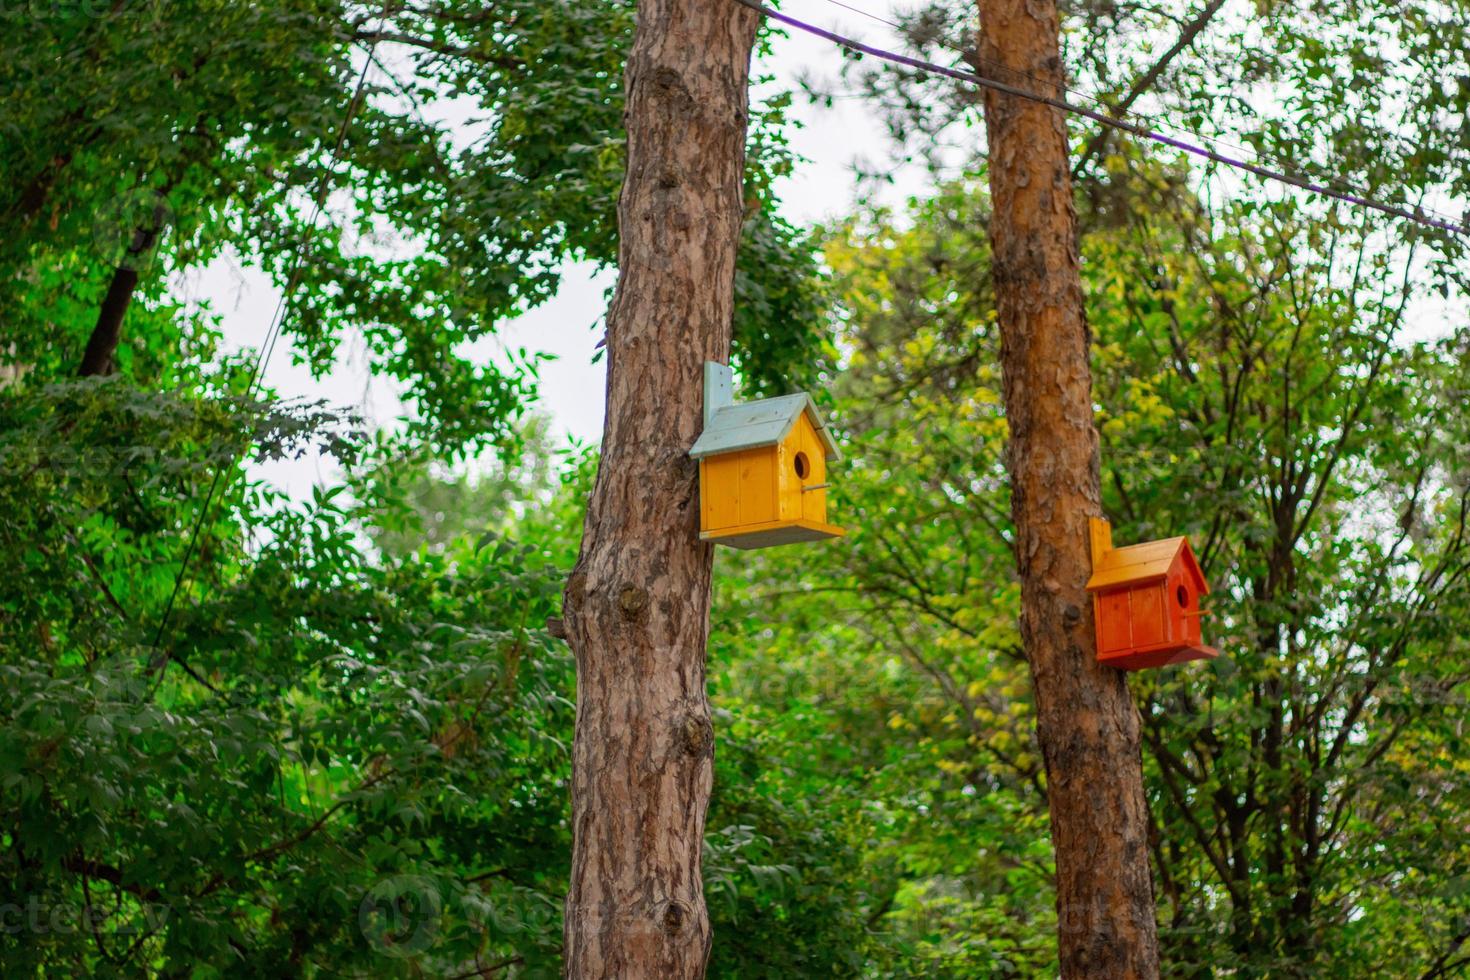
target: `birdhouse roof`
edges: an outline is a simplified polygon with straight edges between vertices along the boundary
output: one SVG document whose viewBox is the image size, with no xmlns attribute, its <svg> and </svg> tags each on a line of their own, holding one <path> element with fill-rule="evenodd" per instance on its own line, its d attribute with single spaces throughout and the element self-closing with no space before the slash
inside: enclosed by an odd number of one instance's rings
<svg viewBox="0 0 1470 980">
<path fill-rule="evenodd" d="M 1186 537 L 1180 536 L 1106 550 L 1086 585 L 1088 591 L 1099 591 L 1116 588 L 1143 585 L 1166 578 L 1176 562 L 1182 561 L 1201 594 L 1207 594 L 1209 589 L 1201 570 L 1190 548 Z"/>
<path fill-rule="evenodd" d="M 720 407 L 690 450 L 689 455 L 695 459 L 737 451 L 779 445 L 790 433 L 804 411 L 822 441 L 827 461 L 840 460 L 840 453 L 811 397 L 802 392 L 789 395 Z"/>
</svg>

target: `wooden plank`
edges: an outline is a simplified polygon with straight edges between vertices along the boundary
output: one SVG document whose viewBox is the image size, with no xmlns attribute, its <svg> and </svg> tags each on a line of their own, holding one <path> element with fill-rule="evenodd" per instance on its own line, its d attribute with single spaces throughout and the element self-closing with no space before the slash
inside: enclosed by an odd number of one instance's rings
<svg viewBox="0 0 1470 980">
<path fill-rule="evenodd" d="M 1166 612 L 1163 602 L 1163 585 L 1131 589 L 1129 593 L 1131 604 L 1130 620 L 1132 628 L 1132 646 L 1139 647 L 1164 642 L 1168 639 L 1165 632 Z"/>
<path fill-rule="evenodd" d="M 739 460 L 733 457 L 717 457 L 701 461 L 704 468 L 701 489 L 702 501 L 706 508 L 704 528 L 708 530 L 730 527 L 739 522 Z"/>
<path fill-rule="evenodd" d="M 738 524 L 748 525 L 777 520 L 775 485 L 775 458 L 777 454 L 773 448 L 751 450 L 734 455 L 739 464 Z"/>
<path fill-rule="evenodd" d="M 1095 609 L 1098 620 L 1098 632 L 1100 652 L 1112 652 L 1128 649 L 1131 644 L 1131 632 L 1129 624 L 1130 611 L 1128 593 L 1124 591 L 1096 595 Z"/>
</svg>

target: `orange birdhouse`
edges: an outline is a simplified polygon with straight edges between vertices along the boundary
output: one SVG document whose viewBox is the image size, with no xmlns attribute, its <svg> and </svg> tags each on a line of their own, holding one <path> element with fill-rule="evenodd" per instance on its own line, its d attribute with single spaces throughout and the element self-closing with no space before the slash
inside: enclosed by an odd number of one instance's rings
<svg viewBox="0 0 1470 980">
<path fill-rule="evenodd" d="M 733 378 L 730 367 L 709 362 L 705 363 L 704 430 L 689 452 L 700 463 L 700 539 L 739 548 L 750 549 L 843 536 L 844 530 L 826 523 L 827 465 L 841 457 L 810 395 L 801 393 L 739 404 L 733 403 Z"/>
<path fill-rule="evenodd" d="M 1200 598 L 1210 590 L 1185 537 L 1176 537 L 1113 549 L 1110 524 L 1102 518 L 1089 519 L 1093 573 L 1085 586 L 1093 596 L 1099 662 L 1129 671 L 1217 657 L 1218 651 L 1202 645 Z"/>
</svg>

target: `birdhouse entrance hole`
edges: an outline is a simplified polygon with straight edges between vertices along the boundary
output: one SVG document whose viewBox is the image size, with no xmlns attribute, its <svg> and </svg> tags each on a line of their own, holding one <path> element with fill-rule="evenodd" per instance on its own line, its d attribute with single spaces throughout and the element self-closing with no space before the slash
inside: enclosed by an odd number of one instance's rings
<svg viewBox="0 0 1470 980">
<path fill-rule="evenodd" d="M 794 457 L 794 467 L 797 477 L 803 480 L 807 479 L 810 472 L 810 467 L 808 459 L 804 452 L 797 452 Z"/>
<path fill-rule="evenodd" d="M 1183 585 L 1179 585 L 1176 589 L 1176 596 L 1178 603 L 1181 608 L 1188 608 L 1188 593 L 1186 589 Z"/>
</svg>

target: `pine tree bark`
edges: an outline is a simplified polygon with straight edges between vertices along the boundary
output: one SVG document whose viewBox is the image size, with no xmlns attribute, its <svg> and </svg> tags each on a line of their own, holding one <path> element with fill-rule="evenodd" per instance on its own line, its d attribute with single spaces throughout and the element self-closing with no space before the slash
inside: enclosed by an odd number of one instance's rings
<svg viewBox="0 0 1470 980">
<path fill-rule="evenodd" d="M 1060 965 L 1062 977 L 1157 978 L 1159 970 L 1153 889 L 1149 865 L 1138 715 L 1121 672 L 1097 664 L 1091 602 L 1084 586 L 1090 570 L 1087 518 L 1100 515 L 1098 439 L 1093 422 L 1088 326 L 1084 309 L 1064 116 L 1050 107 L 987 90 L 985 108 L 993 215 L 990 226 L 994 284 L 1000 322 L 1016 552 L 1022 587 L 1021 631 L 1034 683 L 1039 740 L 1045 760 L 1057 875 Z M 1003 81 L 1062 95 L 1063 74 L 1056 0 L 980 0 L 979 70 Z"/>
<path fill-rule="evenodd" d="M 640 0 L 636 36 L 626 69 L 628 164 L 619 209 L 619 281 L 607 319 L 608 393 L 601 462 L 584 527 L 581 553 L 564 592 L 564 629 L 577 660 L 577 720 L 573 759 L 573 857 L 565 921 L 565 973 L 572 978 L 681 978 L 702 976 L 712 943 L 702 888 L 701 848 L 712 778 L 713 734 L 704 680 L 713 547 L 699 541 L 697 467 L 686 455 L 702 427 L 702 371 L 705 360 L 726 361 L 729 355 L 736 251 L 740 233 L 749 64 L 759 18 L 745 7 L 708 0 Z"/>
</svg>

